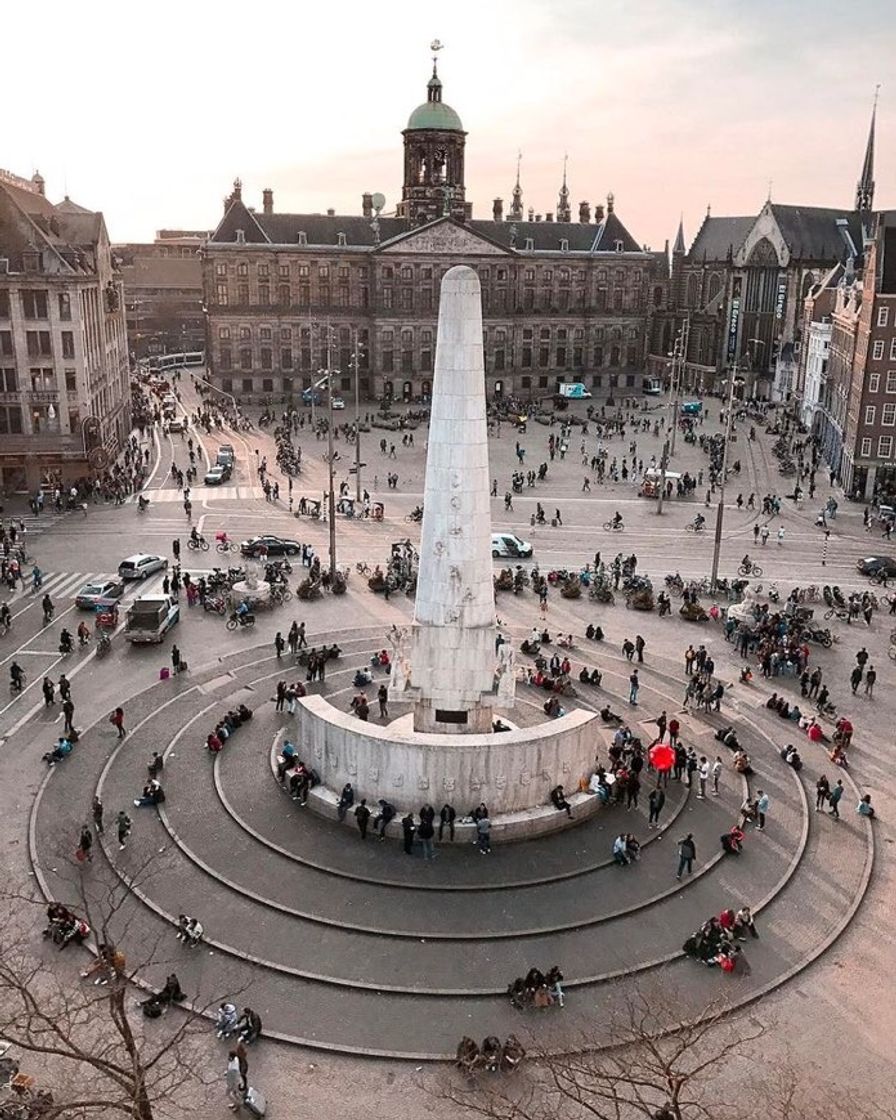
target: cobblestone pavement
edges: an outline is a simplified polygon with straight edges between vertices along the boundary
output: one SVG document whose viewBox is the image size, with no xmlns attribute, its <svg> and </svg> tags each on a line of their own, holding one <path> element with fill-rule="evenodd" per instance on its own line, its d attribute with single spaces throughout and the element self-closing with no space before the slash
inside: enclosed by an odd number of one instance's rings
<svg viewBox="0 0 896 1120">
<path fill-rule="evenodd" d="M 806 766 L 799 777 L 781 763 L 776 749 L 796 733 L 763 707 L 772 685 L 792 692 L 793 681 L 735 683 L 739 663 L 718 629 L 551 596 L 547 625 L 577 635 L 574 666 L 600 664 L 604 688 L 583 691 L 582 704 L 622 709 L 629 667 L 619 652 L 622 640 L 640 630 L 647 642 L 639 709 L 631 714 L 643 734 L 660 710 L 677 711 L 683 692 L 682 650 L 689 641 L 704 641 L 729 687 L 721 715 L 682 717 L 684 741 L 715 757 L 714 729 L 735 719 L 773 804 L 765 834 L 750 834 L 742 859 L 720 859 L 718 841 L 744 793 L 727 767 L 720 798 L 703 801 L 671 788 L 660 834 L 647 833 L 642 813 L 609 807 L 586 823 L 550 838 L 497 848 L 486 861 L 471 846 L 443 847 L 433 865 L 404 856 L 397 841 L 376 845 L 303 810 L 276 786 L 270 764 L 274 736 L 289 722 L 268 701 L 279 672 L 271 646 L 274 631 L 304 616 L 312 641 L 337 636 L 348 652 L 324 686 L 334 703 L 346 704 L 355 662 L 382 643 L 382 631 L 413 608 L 401 595 L 384 603 L 353 576 L 347 600 L 293 605 L 249 634 L 225 635 L 218 620 L 190 611 L 174 637 L 192 667 L 184 679 L 156 682 L 167 651 L 115 649 L 104 663 L 79 653 L 68 670 L 85 733 L 74 757 L 47 778 L 38 758 L 56 732 L 57 711 L 36 706 L 33 693 L 0 709 L 2 803 L 14 874 L 27 875 L 28 821 L 35 869 L 44 888 L 58 898 L 75 889 L 74 838 L 95 789 L 101 789 L 108 811 L 138 794 L 150 750 L 166 750 L 164 814 L 132 809 L 134 836 L 124 853 L 112 844 L 87 872 L 97 881 L 134 881 L 125 912 L 131 959 L 154 958 L 145 978 L 157 983 L 172 960 L 189 991 L 204 999 L 247 987 L 270 1035 L 349 1052 L 427 1058 L 450 1054 L 460 1034 L 506 1033 L 522 1023 L 501 995 L 508 981 L 532 964 L 561 963 L 571 992 L 562 1016 L 522 1020 L 524 1027 L 557 1043 L 585 1028 L 599 1040 L 630 987 L 667 979 L 681 995 L 680 1015 L 695 1014 L 722 991 L 735 1003 L 762 996 L 762 1014 L 773 1008 L 785 1033 L 805 1024 L 808 1063 L 833 1050 L 819 1017 L 865 1040 L 864 1054 L 880 1054 L 861 1012 L 861 991 L 886 983 L 889 818 L 892 814 L 886 747 L 894 716 L 885 614 L 855 635 L 839 623 L 840 645 L 811 655 L 824 668 L 834 699 L 853 714 L 858 729 L 841 822 L 810 812 L 816 775 L 832 769 L 819 749 L 802 742 Z M 563 508 L 563 529 L 531 529 L 528 494 L 506 516 L 495 502 L 494 521 L 534 540 L 541 566 L 581 563 L 601 547 L 606 560 L 623 544 L 655 578 L 677 568 L 686 576 L 706 575 L 710 541 L 683 534 L 695 504 L 667 506 L 662 518 L 628 485 L 581 496 L 581 471 L 572 452 L 539 500 Z M 341 1083 L 358 1084 L 360 1100 L 403 1117 L 429 1105 L 404 1067 L 306 1051 L 300 1061 L 270 1040 L 252 1056 L 277 1115 L 294 1094 L 337 1117 L 357 1114 L 340 1096 Z M 133 508 L 91 510 L 87 525 L 70 518 L 40 535 L 40 565 L 49 571 L 111 572 L 120 556 L 139 550 L 170 552 L 170 537 L 185 534 L 180 507 L 161 499 L 138 524 Z M 766 574 L 785 589 L 809 580 L 861 587 L 854 560 L 871 551 L 856 508 L 842 504 L 825 570 L 811 510 L 787 506 L 785 545 L 765 548 Z M 709 914 L 741 901 L 757 907 L 761 940 L 747 947 L 751 974 L 729 980 L 679 957 L 680 942 Z M 391 541 L 409 533 L 402 516 L 419 498 L 423 435 L 413 451 L 398 448 L 401 491 L 385 496 L 390 525 L 340 523 L 341 561 L 382 561 Z M 240 494 L 203 503 L 204 532 L 226 525 L 231 536 L 274 530 L 325 547 L 324 529 Z M 3 655 L 28 653 L 29 681 L 65 668 L 54 654 L 56 629 L 41 631 L 32 599 L 16 596 L 15 642 Z M 201 746 L 209 716 L 243 697 L 257 715 L 213 764 Z M 744 493 L 781 489 L 764 442 L 742 442 Z M 877 699 L 848 702 L 848 668 L 863 643 L 880 670 Z M 752 513 L 727 510 L 722 573 L 752 547 Z M 171 919 L 183 908 L 200 914 L 210 937 L 205 949 L 187 955 L 174 940 Z M 533 595 L 500 597 L 498 614 L 519 637 L 538 615 Z M 647 840 L 639 863 L 624 870 L 608 864 L 612 838 L 623 828 Z M 695 832 L 700 860 L 693 881 L 676 884 L 674 842 L 685 830 Z M 271 452 L 264 436 L 238 444 L 240 493 L 248 494 L 255 443 Z M 130 734 L 119 748 L 104 716 L 121 699 Z M 871 791 L 880 815 L 872 828 L 853 812 L 858 789 Z M 516 439 L 506 433 L 494 444 L 496 476 L 509 471 Z M 542 460 L 547 431 L 532 424 L 524 442 L 532 466 Z M 324 480 L 312 439 L 302 485 L 312 494 Z M 617 507 L 626 515 L 626 533 L 611 540 L 598 527 Z M 801 971 L 845 927 L 869 884 L 861 916 L 809 970 Z M 594 646 L 581 638 L 586 621 L 601 621 L 607 640 Z M 705 465 L 698 451 L 687 447 L 678 470 Z M 658 451 L 659 440 L 637 436 L 643 458 Z M 165 441 L 156 480 L 161 487 L 172 449 Z M 619 439 L 609 442 L 610 454 L 625 454 Z M 371 448 L 368 474 L 380 464 Z M 881 1000 L 880 1024 L 891 1015 Z"/>
</svg>

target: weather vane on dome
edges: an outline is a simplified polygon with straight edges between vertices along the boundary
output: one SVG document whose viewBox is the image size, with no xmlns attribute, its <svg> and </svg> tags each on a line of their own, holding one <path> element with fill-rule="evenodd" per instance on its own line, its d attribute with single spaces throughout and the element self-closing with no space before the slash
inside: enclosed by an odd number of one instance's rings
<svg viewBox="0 0 896 1120">
<path fill-rule="evenodd" d="M 445 48 L 439 39 L 435 38 L 430 44 L 430 48 L 433 53 L 433 74 L 436 75 L 437 71 L 437 58 L 438 52 Z"/>
</svg>

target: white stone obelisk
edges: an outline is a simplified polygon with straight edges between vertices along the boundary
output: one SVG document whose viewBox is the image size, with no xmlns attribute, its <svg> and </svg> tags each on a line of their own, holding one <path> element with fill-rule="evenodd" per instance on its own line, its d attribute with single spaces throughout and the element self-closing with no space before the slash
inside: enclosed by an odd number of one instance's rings
<svg viewBox="0 0 896 1120">
<path fill-rule="evenodd" d="M 428 441 L 419 568 L 410 661 L 415 730 L 454 733 L 481 733 L 491 731 L 494 690 L 496 625 L 491 548 L 490 494 L 480 285 L 476 272 L 468 266 L 455 266 L 446 273 L 441 283 L 436 355 Z"/>
</svg>

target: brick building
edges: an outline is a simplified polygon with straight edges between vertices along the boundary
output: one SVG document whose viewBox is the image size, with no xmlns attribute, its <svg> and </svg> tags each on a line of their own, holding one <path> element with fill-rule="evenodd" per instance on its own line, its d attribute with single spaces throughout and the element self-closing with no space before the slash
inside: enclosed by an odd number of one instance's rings
<svg viewBox="0 0 896 1120">
<path fill-rule="evenodd" d="M 137 358 L 183 351 L 202 351 L 205 345 L 205 329 L 200 248 L 209 235 L 208 231 L 161 230 L 153 243 L 117 244 L 112 247 L 119 264 L 123 285 L 129 345 L 133 355 Z"/>
<path fill-rule="evenodd" d="M 434 68 L 425 101 L 413 111 L 403 132 L 405 178 L 395 215 L 383 215 L 381 195 L 362 194 L 360 215 L 276 213 L 272 189 L 263 191 L 261 211 L 247 207 L 239 179 L 225 202 L 224 216 L 203 250 L 203 278 L 207 319 L 207 348 L 214 383 L 224 391 L 257 398 L 294 399 L 328 362 L 339 371 L 333 387 L 345 393 L 353 389 L 356 362 L 361 398 L 426 399 L 431 387 L 440 278 L 450 266 L 463 262 L 477 269 L 482 284 L 485 358 L 489 394 L 538 398 L 554 391 L 559 381 L 583 381 L 591 390 L 640 389 L 654 313 L 665 305 L 668 269 L 665 254 L 648 251 L 626 229 L 609 194 L 605 207 L 579 203 L 577 221 L 572 220 L 565 170 L 555 212 L 524 212 L 519 170 L 506 217 L 502 200 L 494 200 L 491 219 L 475 219 L 464 190 L 465 133 L 459 115 L 442 100 L 442 84 Z"/>
<path fill-rule="evenodd" d="M 55 206 L 45 196 L 45 182 L 39 174 L 28 180 L 0 171 L 0 487 L 4 493 L 38 490 L 41 485 L 76 479 L 106 467 L 115 458 L 130 433 L 129 366 L 121 283 L 114 261 L 102 214 L 88 210 L 67 199 Z"/>
</svg>

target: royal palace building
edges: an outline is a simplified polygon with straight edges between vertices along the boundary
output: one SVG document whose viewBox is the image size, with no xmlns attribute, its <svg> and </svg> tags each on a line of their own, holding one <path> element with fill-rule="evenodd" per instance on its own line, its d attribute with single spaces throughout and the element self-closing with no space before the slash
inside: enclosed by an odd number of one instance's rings
<svg viewBox="0 0 896 1120">
<path fill-rule="evenodd" d="M 465 190 L 465 132 L 459 116 L 442 98 L 442 84 L 434 66 L 425 101 L 412 112 L 403 133 L 404 169 L 401 199 L 393 215 L 384 215 L 382 195 L 362 193 L 360 215 L 286 214 L 275 211 L 273 190 L 263 190 L 261 209 L 247 206 L 239 179 L 225 202 L 222 220 L 202 250 L 209 366 L 215 386 L 243 398 L 289 400 L 316 382 L 325 367 L 333 371 L 333 392 L 353 392 L 356 367 L 361 399 L 427 399 L 431 388 L 440 279 L 448 268 L 461 262 L 477 269 L 482 287 L 484 346 L 489 394 L 527 398 L 553 393 L 560 381 L 581 381 L 590 390 L 639 387 L 646 366 L 656 312 L 665 306 L 668 281 L 667 257 L 641 246 L 621 222 L 611 193 L 603 206 L 581 202 L 573 221 L 565 170 L 555 212 L 524 211 L 518 168 L 509 208 L 496 198 L 490 219 L 475 218 Z"/>
</svg>

